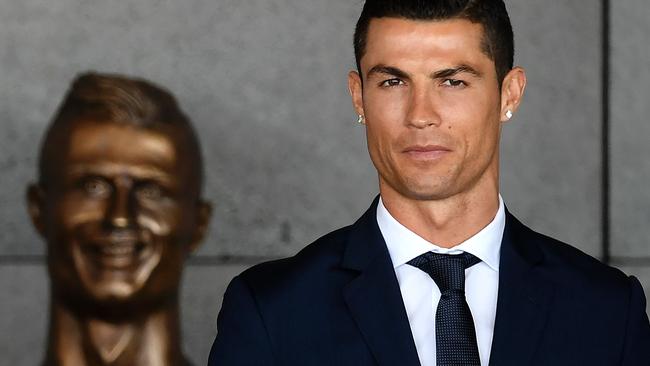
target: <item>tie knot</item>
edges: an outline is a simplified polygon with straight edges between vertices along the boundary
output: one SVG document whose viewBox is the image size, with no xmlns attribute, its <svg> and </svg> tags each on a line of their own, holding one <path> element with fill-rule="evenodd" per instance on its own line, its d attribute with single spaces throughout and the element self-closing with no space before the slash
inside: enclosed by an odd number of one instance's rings
<svg viewBox="0 0 650 366">
<path fill-rule="evenodd" d="M 469 253 L 464 253 L 456 255 L 434 253 L 432 252 L 427 252 L 411 260 L 407 264 L 414 266 L 427 273 L 435 282 L 443 294 L 452 291 L 457 291 L 464 292 L 465 276 L 465 269 L 470 267 L 481 260 Z"/>
</svg>

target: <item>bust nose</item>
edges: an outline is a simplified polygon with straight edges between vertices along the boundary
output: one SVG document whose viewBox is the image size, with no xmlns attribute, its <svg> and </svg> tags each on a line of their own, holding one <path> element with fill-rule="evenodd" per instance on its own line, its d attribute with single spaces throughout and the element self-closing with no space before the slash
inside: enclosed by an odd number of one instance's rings
<svg viewBox="0 0 650 366">
<path fill-rule="evenodd" d="M 114 190 L 110 200 L 105 219 L 107 225 L 111 228 L 115 228 L 124 229 L 133 227 L 134 223 L 134 205 L 132 201 L 132 183 L 126 179 L 117 179 Z"/>
</svg>

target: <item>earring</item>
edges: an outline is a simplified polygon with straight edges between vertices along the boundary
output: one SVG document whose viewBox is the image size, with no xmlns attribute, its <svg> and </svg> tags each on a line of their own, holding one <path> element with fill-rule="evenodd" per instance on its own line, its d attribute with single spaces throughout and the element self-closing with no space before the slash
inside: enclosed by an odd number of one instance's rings
<svg viewBox="0 0 650 366">
<path fill-rule="evenodd" d="M 364 125 L 365 125 L 365 123 L 363 115 L 359 114 L 358 117 L 357 123 Z"/>
<path fill-rule="evenodd" d="M 513 115 L 512 111 L 508 110 L 507 110 L 505 114 L 505 115 L 508 120 L 512 118 L 513 116 Z"/>
</svg>

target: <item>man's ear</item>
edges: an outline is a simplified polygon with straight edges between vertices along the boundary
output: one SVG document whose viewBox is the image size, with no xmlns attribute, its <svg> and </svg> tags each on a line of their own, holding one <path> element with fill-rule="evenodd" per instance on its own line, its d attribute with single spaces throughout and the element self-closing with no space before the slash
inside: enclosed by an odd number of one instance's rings
<svg viewBox="0 0 650 366">
<path fill-rule="evenodd" d="M 524 93 L 527 81 L 525 70 L 520 67 L 514 67 L 505 77 L 502 84 L 501 95 L 501 112 L 500 117 L 502 122 L 505 122 L 511 119 L 516 112 L 523 98 Z"/>
<path fill-rule="evenodd" d="M 348 74 L 348 88 L 352 99 L 352 103 L 355 110 L 358 115 L 365 116 L 364 112 L 363 103 L 363 89 L 361 77 L 357 71 L 350 71 Z"/>
<path fill-rule="evenodd" d="M 44 218 L 43 220 L 44 209 L 45 195 L 44 191 L 40 185 L 36 184 L 30 184 L 27 189 L 26 196 L 28 213 L 31 219 L 32 223 L 34 227 L 40 235 L 44 237 L 45 235 Z"/>
<path fill-rule="evenodd" d="M 212 204 L 206 201 L 200 200 L 197 204 L 196 211 L 197 209 L 197 220 L 192 241 L 188 248 L 188 253 L 194 252 L 200 245 L 204 238 L 207 231 L 212 214 Z"/>
</svg>

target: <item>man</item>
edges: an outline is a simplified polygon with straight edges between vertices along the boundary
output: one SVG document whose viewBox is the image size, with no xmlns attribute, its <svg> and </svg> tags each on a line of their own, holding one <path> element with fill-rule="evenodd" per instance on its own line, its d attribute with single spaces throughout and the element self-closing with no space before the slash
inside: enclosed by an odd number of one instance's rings
<svg viewBox="0 0 650 366">
<path fill-rule="evenodd" d="M 226 292 L 218 321 L 218 333 L 209 358 L 213 365 L 650 365 L 650 327 L 645 311 L 645 298 L 639 282 L 567 245 L 531 231 L 505 210 L 498 188 L 500 128 L 517 112 L 526 84 L 525 70 L 513 66 L 513 35 L 505 6 L 501 0 L 367 0 L 355 30 L 355 49 L 358 71 L 349 73 L 349 87 L 360 122 L 366 125 L 369 154 L 378 172 L 380 196 L 355 224 L 324 236 L 292 258 L 254 266 L 234 279 Z"/>
<path fill-rule="evenodd" d="M 172 95 L 149 82 L 120 76 L 89 73 L 77 77 L 47 132 L 41 151 L 38 183 L 28 188 L 29 213 L 37 230 L 47 242 L 51 297 L 48 347 L 44 364 L 50 366 L 117 365 L 188 365 L 181 349 L 178 294 L 184 259 L 197 247 L 205 232 L 210 216 L 210 205 L 201 200 L 202 166 L 198 141 L 187 117 L 182 113 Z"/>
</svg>

